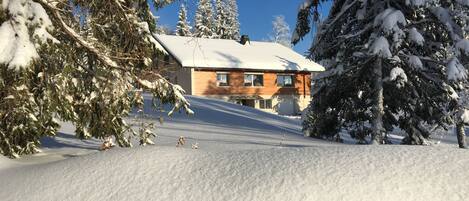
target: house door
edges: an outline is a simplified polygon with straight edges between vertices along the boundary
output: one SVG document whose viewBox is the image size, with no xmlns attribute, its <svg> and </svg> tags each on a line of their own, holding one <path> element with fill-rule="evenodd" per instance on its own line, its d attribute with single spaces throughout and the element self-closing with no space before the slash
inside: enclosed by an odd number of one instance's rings
<svg viewBox="0 0 469 201">
<path fill-rule="evenodd" d="M 242 105 L 255 108 L 255 100 L 253 99 L 242 99 L 241 102 Z"/>
</svg>

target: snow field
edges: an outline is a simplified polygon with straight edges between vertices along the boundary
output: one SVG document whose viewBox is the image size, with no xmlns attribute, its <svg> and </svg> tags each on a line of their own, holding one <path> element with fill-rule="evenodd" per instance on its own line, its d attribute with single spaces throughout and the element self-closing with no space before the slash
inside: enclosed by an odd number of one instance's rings
<svg viewBox="0 0 469 201">
<path fill-rule="evenodd" d="M 1 189 L 0 196 L 5 200 L 345 200 L 349 201 L 380 200 L 466 200 L 469 175 L 466 171 L 469 160 L 468 154 L 465 150 L 429 147 L 373 146 L 347 146 L 318 146 L 298 148 L 273 148 L 269 149 L 220 152 L 212 152 L 182 148 L 153 146 L 133 149 L 121 149 L 84 156 L 47 164 L 5 170 L 0 172 L 0 178 L 11 178 L 0 180 Z"/>
<path fill-rule="evenodd" d="M 156 130 L 159 136 L 155 141 L 157 145 L 130 149 L 118 148 L 98 153 L 99 140 L 82 141 L 72 138 L 73 127 L 65 123 L 60 135 L 53 139 L 43 140 L 43 153 L 26 157 L 13 161 L 0 156 L 0 196 L 3 200 L 134 200 L 234 200 L 334 200 L 355 201 L 380 200 L 439 200 L 450 201 L 467 200 L 469 180 L 469 175 L 466 170 L 469 165 L 469 151 L 456 148 L 453 135 L 450 142 L 441 137 L 442 144 L 431 146 L 410 146 L 390 145 L 376 146 L 339 144 L 302 137 L 299 121 L 220 101 L 188 96 L 196 115 L 192 117 L 177 113 Z M 187 136 L 187 145 L 176 148 L 176 139 L 182 135 Z M 191 149 L 191 143 L 199 142 L 199 149 Z M 161 114 L 145 111 L 156 118 Z"/>
</svg>

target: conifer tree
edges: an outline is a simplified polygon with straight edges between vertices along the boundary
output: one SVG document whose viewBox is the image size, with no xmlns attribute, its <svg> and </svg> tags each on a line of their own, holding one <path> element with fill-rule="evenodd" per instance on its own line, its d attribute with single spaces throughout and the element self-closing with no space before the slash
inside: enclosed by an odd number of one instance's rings
<svg viewBox="0 0 469 201">
<path fill-rule="evenodd" d="M 192 34 L 190 30 L 191 30 L 191 28 L 187 20 L 187 10 L 185 6 L 185 4 L 181 4 L 180 11 L 179 9 L 178 21 L 176 29 L 176 35 L 181 36 L 191 36 Z"/>
<path fill-rule="evenodd" d="M 216 36 L 214 27 L 213 8 L 212 4 L 210 0 L 200 0 L 198 4 L 198 7 L 195 15 L 195 19 L 194 36 L 200 38 L 215 38 Z"/>
<path fill-rule="evenodd" d="M 469 125 L 469 76 L 468 72 L 469 68 L 469 2 L 467 1 L 460 0 L 450 3 L 442 3 L 441 8 L 433 8 L 432 10 L 433 14 L 437 16 L 438 20 L 447 27 L 452 41 L 452 45 L 449 49 L 449 59 L 446 64 L 447 68 L 447 76 L 449 84 L 458 92 L 452 97 L 454 98 L 450 109 L 452 111 L 458 143 L 460 148 L 466 148 L 465 125 Z"/>
<path fill-rule="evenodd" d="M 366 137 L 371 136 L 371 143 L 387 143 L 387 133 L 397 127 L 406 132 L 407 136 L 401 143 L 408 144 L 425 144 L 430 132 L 427 128 L 434 125 L 445 127 L 450 122 L 446 110 L 447 104 L 455 95 L 454 91 L 446 82 L 447 65 L 454 60 L 451 55 L 452 47 L 456 45 L 454 37 L 458 29 L 453 19 L 456 15 L 450 13 L 443 7 L 451 7 L 458 3 L 454 1 L 427 1 L 409 0 L 405 1 L 351 0 L 335 0 L 329 15 L 325 21 L 320 23 L 309 57 L 323 64 L 328 70 L 316 78 L 310 110 L 304 122 L 304 129 L 313 136 L 334 138 L 340 140 L 339 130 L 349 130 L 351 135 L 361 142 L 366 142 Z M 307 0 L 301 7 L 298 16 L 293 42 L 297 42 L 311 30 L 311 21 L 316 21 L 319 17 L 317 10 L 320 1 Z"/>
<path fill-rule="evenodd" d="M 240 26 L 239 19 L 238 8 L 236 0 L 227 0 L 226 4 L 227 6 L 227 20 L 226 24 L 227 28 L 227 34 L 229 39 L 238 40 L 240 39 Z"/>
<path fill-rule="evenodd" d="M 282 16 L 276 16 L 273 22 L 272 21 L 273 28 L 272 32 L 270 36 L 270 40 L 273 42 L 278 43 L 286 47 L 292 48 L 291 47 L 291 35 L 289 25 L 285 22 L 285 17 L 281 15 Z"/>
<path fill-rule="evenodd" d="M 216 10 L 215 15 L 215 24 L 214 28 L 215 30 L 216 38 L 225 39 L 231 39 L 233 38 L 229 35 L 228 18 L 228 11 L 229 13 L 228 7 L 225 1 L 223 0 L 216 0 L 215 3 Z"/>
<path fill-rule="evenodd" d="M 156 49 L 155 40 L 152 35 L 157 26 L 146 0 L 133 1 L 63 0 L 48 1 L 44 0 L 3 0 L 0 10 L 0 106 L 0 153 L 10 157 L 17 157 L 38 152 L 39 139 L 44 136 L 54 136 L 59 128 L 59 120 L 72 122 L 76 127 L 76 136 L 81 139 L 94 138 L 104 139 L 115 138 L 118 145 L 125 147 L 131 146 L 131 138 L 140 136 L 124 121 L 132 108 L 141 102 L 142 94 L 137 92 L 136 85 L 153 93 L 155 104 L 171 103 L 174 107 L 169 114 L 182 108 L 191 113 L 188 103 L 183 96 L 184 91 L 178 86 L 170 83 L 158 74 L 155 80 L 143 80 L 137 76 L 153 64 L 153 60 L 160 51 Z M 172 1 L 153 1 L 158 8 Z M 149 142 L 147 138 L 152 135 L 140 135 L 141 142 Z"/>
</svg>

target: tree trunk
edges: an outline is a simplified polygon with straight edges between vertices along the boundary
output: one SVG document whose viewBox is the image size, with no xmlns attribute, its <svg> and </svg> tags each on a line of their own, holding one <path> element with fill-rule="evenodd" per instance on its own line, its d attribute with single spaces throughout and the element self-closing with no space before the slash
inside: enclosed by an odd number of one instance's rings
<svg viewBox="0 0 469 201">
<path fill-rule="evenodd" d="M 374 96 L 372 112 L 373 112 L 372 128 L 371 139 L 371 144 L 382 144 L 384 136 L 383 137 L 384 130 L 383 126 L 384 104 L 383 86 L 382 71 L 382 59 L 378 56 L 375 63 L 374 72 L 375 79 L 373 85 Z"/>
<path fill-rule="evenodd" d="M 458 141 L 459 147 L 460 148 L 466 148 L 466 139 L 465 132 L 464 128 L 465 130 L 464 124 L 463 122 L 456 124 L 456 133 Z"/>
</svg>

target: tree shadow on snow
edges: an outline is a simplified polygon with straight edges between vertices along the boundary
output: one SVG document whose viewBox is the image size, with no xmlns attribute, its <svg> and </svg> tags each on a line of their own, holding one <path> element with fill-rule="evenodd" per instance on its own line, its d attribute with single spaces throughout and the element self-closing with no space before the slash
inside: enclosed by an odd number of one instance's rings
<svg viewBox="0 0 469 201">
<path fill-rule="evenodd" d="M 147 96 L 145 98 L 145 106 L 144 113 L 154 118 L 164 117 L 166 123 L 183 123 L 194 124 L 195 127 L 201 124 L 210 125 L 220 127 L 240 129 L 264 132 L 271 134 L 277 134 L 302 135 L 300 121 L 287 118 L 248 107 L 234 104 L 219 100 L 190 96 L 186 96 L 191 105 L 191 109 L 196 113 L 192 116 L 188 116 L 184 112 L 172 114 L 174 115 L 168 119 L 167 112 L 155 112 L 153 108 L 150 107 L 151 103 L 151 97 Z M 170 107 L 168 106 L 164 106 L 165 111 L 169 111 Z M 131 115 L 136 115 L 135 110 Z"/>
<path fill-rule="evenodd" d="M 55 136 L 53 137 L 44 137 L 40 140 L 42 147 L 47 148 L 77 148 L 82 149 L 97 150 L 99 147 L 99 142 L 92 140 L 80 140 L 78 139 L 72 134 L 60 132 Z"/>
</svg>

